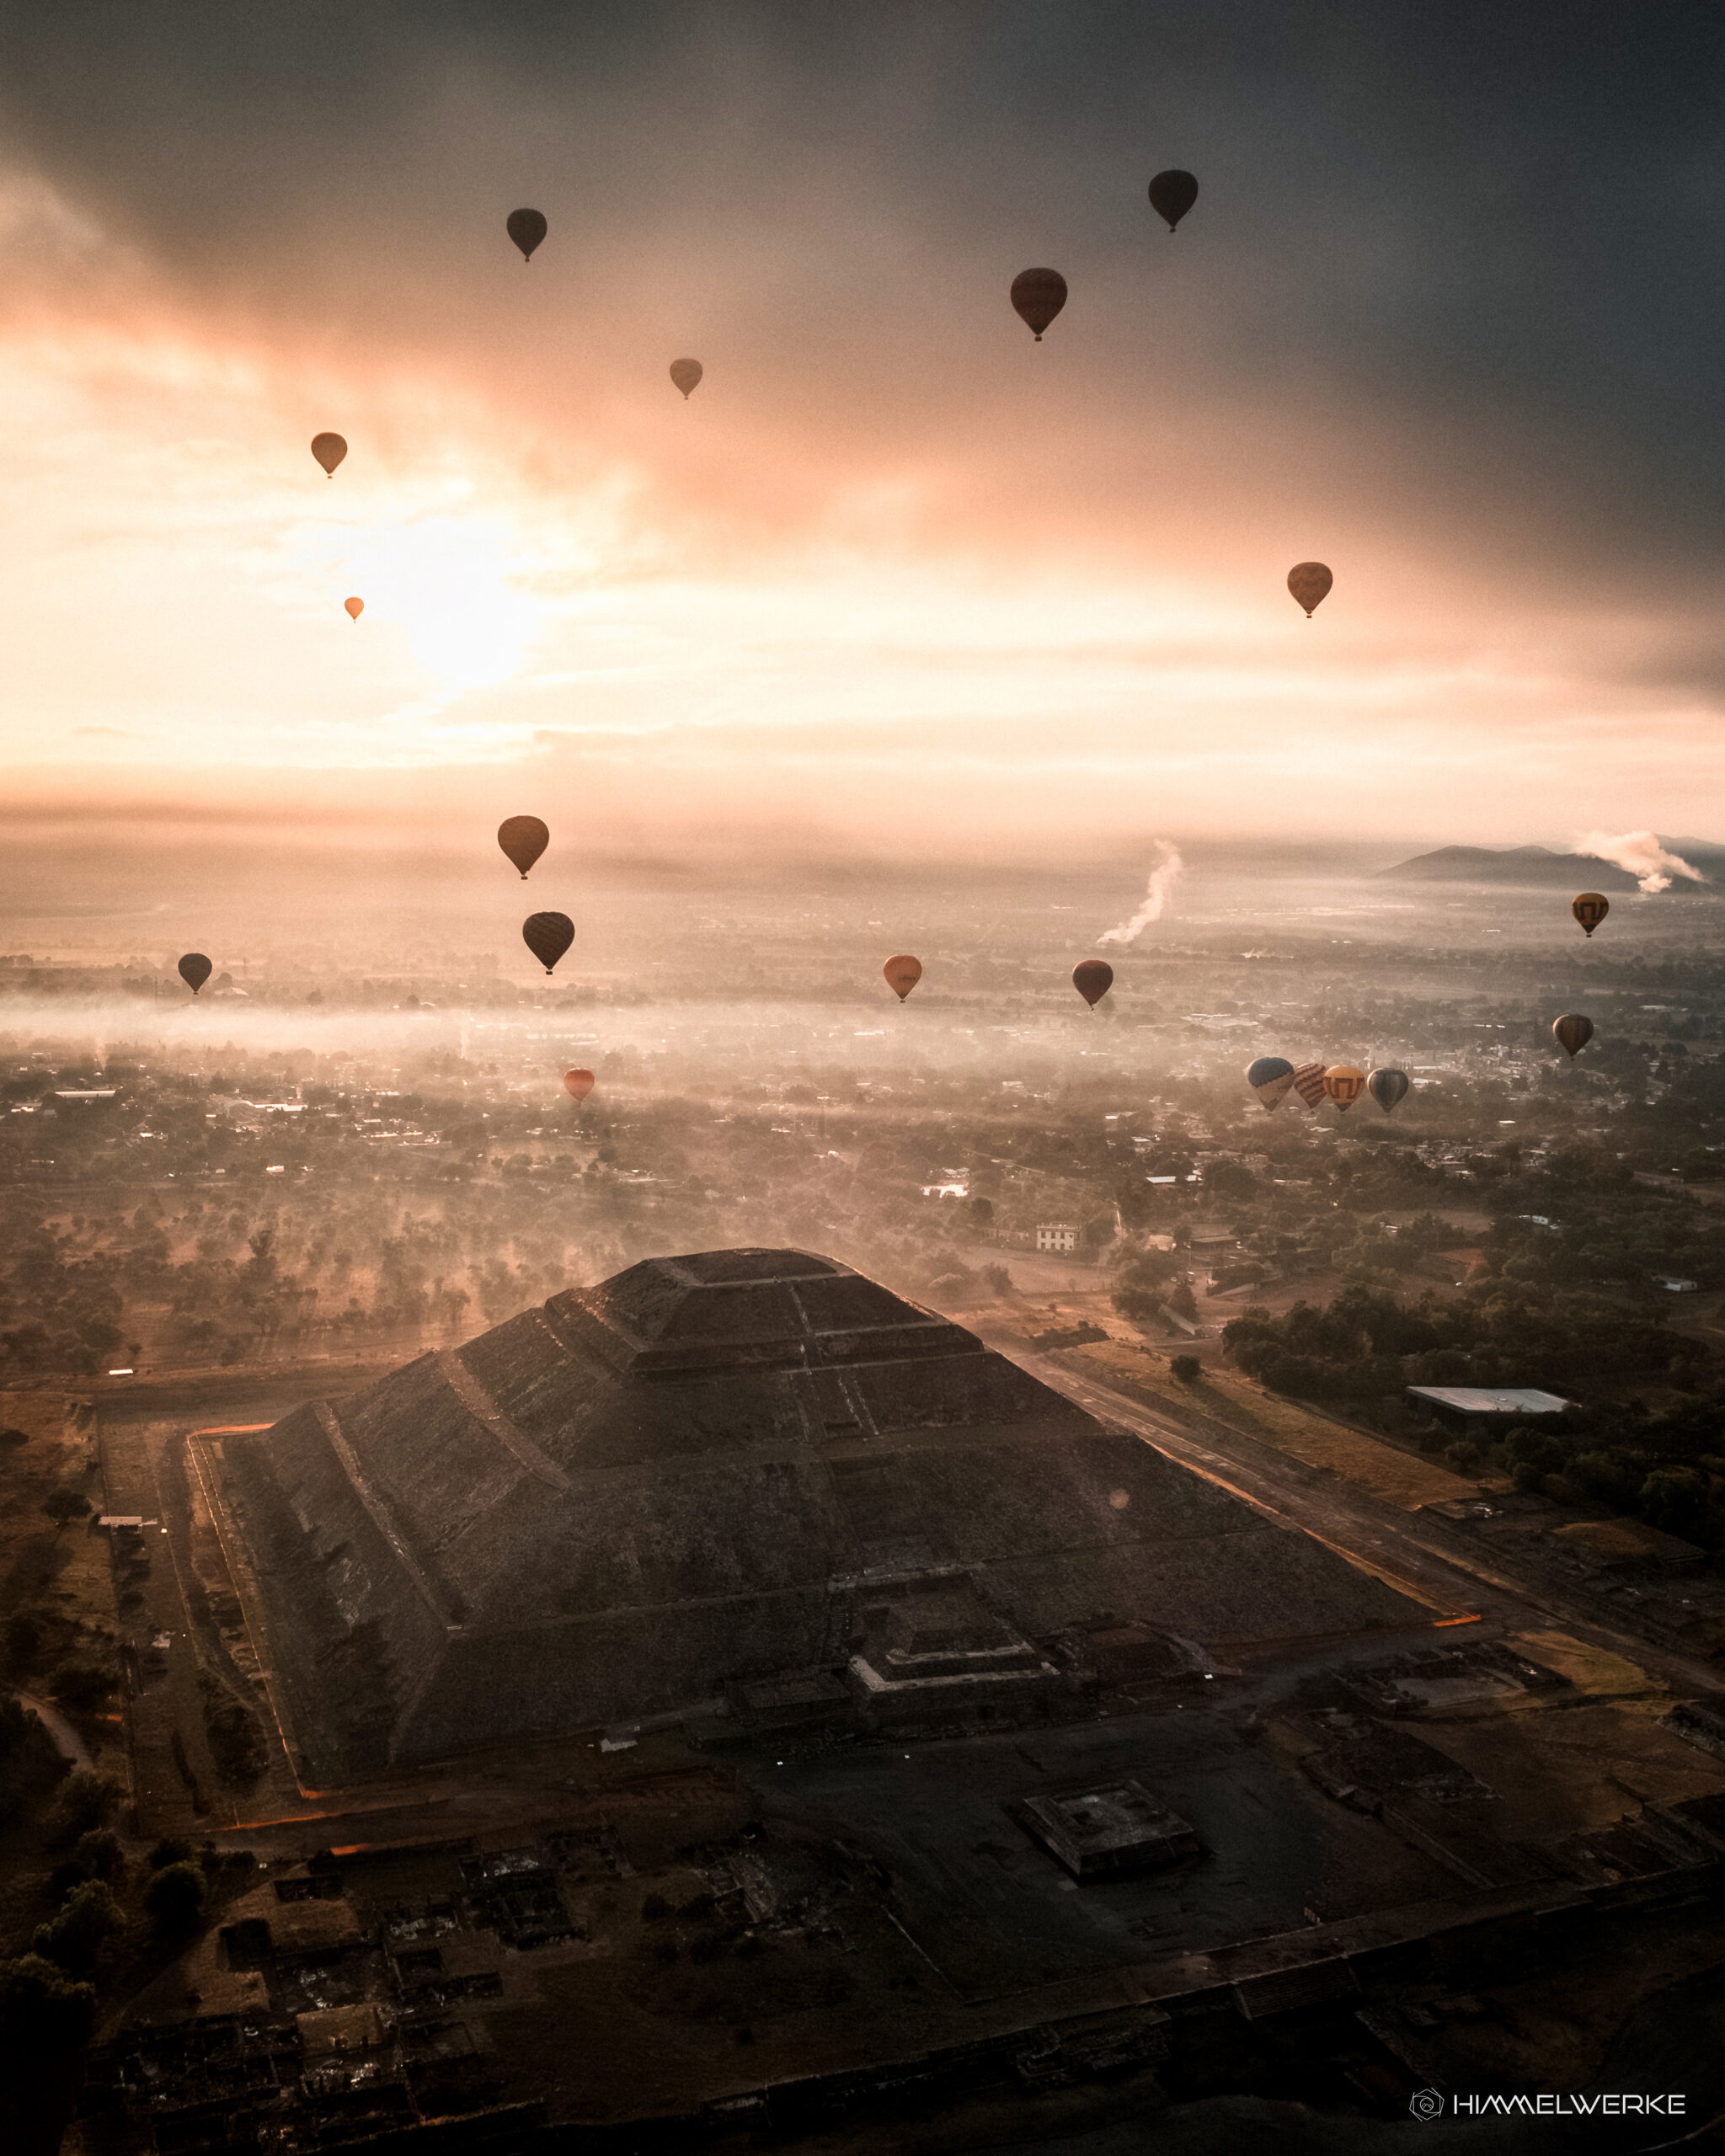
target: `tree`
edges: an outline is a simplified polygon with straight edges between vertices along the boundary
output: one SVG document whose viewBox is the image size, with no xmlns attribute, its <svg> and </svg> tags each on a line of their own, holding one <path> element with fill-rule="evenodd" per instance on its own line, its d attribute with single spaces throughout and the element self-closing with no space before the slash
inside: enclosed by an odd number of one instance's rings
<svg viewBox="0 0 1725 2156">
<path fill-rule="evenodd" d="M 33 1953 L 0 1964 L 0 2052 L 30 2068 L 61 2063 L 76 2053 L 88 2039 L 94 2027 L 96 2004 L 94 1988 L 88 1983 L 72 1980 L 55 1962 Z"/>
<path fill-rule="evenodd" d="M 116 1680 L 113 1673 L 99 1663 L 84 1657 L 69 1657 L 56 1667 L 49 1681 L 50 1693 L 58 1702 L 76 1712 L 89 1712 L 96 1710 L 115 1688 Z"/>
<path fill-rule="evenodd" d="M 119 1838 L 111 1830 L 98 1828 L 83 1834 L 73 1847 L 71 1861 L 80 1868 L 83 1877 L 99 1879 L 111 1885 L 118 1882 L 125 1874 L 125 1858 Z"/>
<path fill-rule="evenodd" d="M 125 1916 L 106 1882 L 93 1879 L 75 1888 L 54 1917 L 35 1929 L 33 1944 L 35 1952 L 77 1976 L 88 1973 L 109 1939 L 125 1929 Z"/>
<path fill-rule="evenodd" d="M 194 1927 L 205 1903 L 208 1889 L 203 1870 L 195 1862 L 179 1860 L 156 1871 L 147 1883 L 143 1897 L 145 1908 L 163 1934 L 187 1932 Z"/>
<path fill-rule="evenodd" d="M 7 1661 L 11 1668 L 26 1673 L 34 1664 L 40 1649 L 42 1635 L 40 1620 L 29 1612 L 16 1611 L 7 1619 L 4 1629 L 4 1645 Z"/>
<path fill-rule="evenodd" d="M 113 1780 L 87 1769 L 75 1769 L 62 1783 L 50 1812 L 47 1822 L 51 1836 L 57 1846 L 72 1843 L 82 1834 L 102 1825 L 118 1803 L 120 1792 Z"/>
<path fill-rule="evenodd" d="M 1648 1524 L 1664 1532 L 1686 1538 L 1706 1526 L 1709 1508 L 1709 1491 L 1706 1478 L 1692 1467 L 1666 1467 L 1653 1470 L 1642 1484 L 1637 1500 L 1637 1510 Z"/>
<path fill-rule="evenodd" d="M 1179 1382 L 1188 1384 L 1196 1382 L 1201 1375 L 1201 1364 L 1197 1357 L 1188 1354 L 1181 1354 L 1172 1358 L 1169 1367 L 1171 1374 Z"/>
<path fill-rule="evenodd" d="M 92 1509 L 89 1500 L 79 1493 L 61 1486 L 52 1491 L 43 1502 L 41 1510 L 55 1522 L 57 1536 L 72 1518 L 88 1517 Z"/>
</svg>

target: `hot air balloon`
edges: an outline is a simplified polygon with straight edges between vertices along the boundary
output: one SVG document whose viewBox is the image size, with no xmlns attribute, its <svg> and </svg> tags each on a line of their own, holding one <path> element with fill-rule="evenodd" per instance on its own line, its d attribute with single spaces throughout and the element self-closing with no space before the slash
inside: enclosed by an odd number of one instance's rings
<svg viewBox="0 0 1725 2156">
<path fill-rule="evenodd" d="M 348 452 L 348 444 L 339 434 L 326 431 L 315 435 L 311 443 L 311 452 L 328 477 L 333 478 L 334 470 L 344 460 Z"/>
<path fill-rule="evenodd" d="M 540 819 L 527 814 L 509 817 L 499 827 L 497 837 L 499 846 L 526 881 L 529 870 L 547 848 L 549 835 L 547 827 Z"/>
<path fill-rule="evenodd" d="M 1149 199 L 1152 207 L 1166 220 L 1172 234 L 1181 218 L 1194 206 L 1199 192 L 1199 182 L 1191 173 L 1175 168 L 1156 173 L 1149 184 Z"/>
<path fill-rule="evenodd" d="M 922 977 L 922 968 L 917 958 L 906 954 L 900 954 L 888 958 L 883 968 L 883 976 L 902 1003 Z"/>
<path fill-rule="evenodd" d="M 1554 1037 L 1573 1059 L 1593 1036 L 1594 1027 L 1591 1021 L 1583 1014 L 1563 1014 L 1553 1022 L 1552 1031 Z"/>
<path fill-rule="evenodd" d="M 1011 303 L 1040 342 L 1043 333 L 1063 308 L 1068 296 L 1068 286 L 1060 274 L 1048 268 L 1031 268 L 1017 275 L 1011 288 Z"/>
<path fill-rule="evenodd" d="M 1327 565 L 1315 561 L 1297 563 L 1290 572 L 1287 578 L 1287 588 L 1311 619 L 1313 611 L 1332 589 L 1333 582 L 1332 573 Z"/>
<path fill-rule="evenodd" d="M 344 610 L 352 620 L 356 622 L 364 608 L 364 600 L 357 596 L 350 596 L 344 601 Z"/>
<path fill-rule="evenodd" d="M 530 260 L 531 254 L 546 237 L 548 227 L 547 220 L 542 212 L 535 209 L 523 208 L 510 211 L 506 220 L 506 230 L 510 237 L 522 253 L 525 261 Z"/>
<path fill-rule="evenodd" d="M 550 976 L 558 963 L 572 945 L 574 934 L 574 924 L 566 915 L 553 910 L 531 914 L 523 925 L 522 933 L 525 942 Z"/>
<path fill-rule="evenodd" d="M 1411 1083 L 1407 1074 L 1399 1069 L 1385 1067 L 1373 1070 L 1366 1080 L 1367 1091 L 1381 1110 L 1386 1113 L 1391 1113 L 1407 1094 Z"/>
<path fill-rule="evenodd" d="M 1572 914 L 1589 938 L 1610 910 L 1608 899 L 1601 894 L 1588 892 L 1578 895 L 1572 903 Z"/>
<path fill-rule="evenodd" d="M 1105 962 L 1092 958 L 1081 961 L 1075 967 L 1072 976 L 1073 985 L 1092 1010 L 1112 987 L 1114 979 L 1113 969 Z"/>
<path fill-rule="evenodd" d="M 592 1071 L 584 1069 L 572 1069 L 564 1073 L 563 1081 L 565 1090 L 577 1103 L 582 1102 L 593 1089 L 595 1081 Z"/>
<path fill-rule="evenodd" d="M 1292 1084 L 1307 1106 L 1315 1109 L 1325 1098 L 1325 1066 L 1319 1061 L 1296 1066 L 1292 1074 Z"/>
<path fill-rule="evenodd" d="M 201 951 L 188 951 L 179 963 L 179 976 L 195 996 L 215 969 Z"/>
<path fill-rule="evenodd" d="M 1366 1074 L 1354 1066 L 1338 1065 L 1327 1069 L 1324 1075 L 1324 1092 L 1341 1113 L 1346 1113 L 1358 1099 L 1366 1086 Z"/>
<path fill-rule="evenodd" d="M 1268 1056 L 1258 1058 L 1248 1067 L 1246 1073 L 1247 1081 L 1263 1102 L 1267 1111 L 1274 1112 L 1295 1083 L 1294 1065 L 1283 1057 Z"/>
<path fill-rule="evenodd" d="M 686 400 L 702 379 L 704 371 L 700 360 L 685 357 L 673 360 L 669 370 L 670 379 Z"/>
</svg>

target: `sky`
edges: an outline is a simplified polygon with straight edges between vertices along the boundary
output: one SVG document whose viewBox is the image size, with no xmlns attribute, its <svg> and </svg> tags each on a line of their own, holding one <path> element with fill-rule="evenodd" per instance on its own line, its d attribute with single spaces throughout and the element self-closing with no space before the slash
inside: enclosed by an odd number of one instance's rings
<svg viewBox="0 0 1725 2156">
<path fill-rule="evenodd" d="M 606 860 L 985 862 L 1143 855 L 1162 837 L 1548 844 L 1634 827 L 1725 839 L 1725 768 L 1712 754 L 1725 702 L 1725 17 L 1710 4 L 1271 0 L 539 4 L 526 0 L 299 0 L 292 7 L 63 0 L 0 21 L 0 395 L 13 421 L 0 489 L 0 822 L 20 844 L 455 845 L 523 810 Z M 1057 267 L 1071 298 L 1039 344 L 1007 304 L 1014 275 Z M 1172 237 L 1145 199 L 1162 167 L 1195 172 L 1199 203 Z M 1284 588 L 1290 565 L 1328 562 L 1335 590 L 1308 622 Z M 515 206 L 542 209 L 550 236 L 525 265 L 503 226 Z M 350 444 L 332 480 L 307 447 L 327 428 Z M 666 372 L 685 354 L 707 371 L 686 403 Z"/>
</svg>

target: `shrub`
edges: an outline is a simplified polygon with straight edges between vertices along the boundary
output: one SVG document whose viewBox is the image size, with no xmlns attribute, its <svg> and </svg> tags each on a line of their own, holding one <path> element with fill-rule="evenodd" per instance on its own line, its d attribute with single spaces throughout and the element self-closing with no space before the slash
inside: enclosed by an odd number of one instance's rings
<svg viewBox="0 0 1725 2156">
<path fill-rule="evenodd" d="M 1631 1464 L 1608 1452 L 1595 1450 L 1581 1454 L 1567 1471 L 1578 1489 L 1596 1502 L 1621 1511 L 1629 1509 L 1638 1496 L 1642 1479 Z"/>
<path fill-rule="evenodd" d="M 119 1838 L 110 1829 L 93 1829 L 82 1835 L 73 1847 L 71 1861 L 81 1868 L 83 1877 L 98 1879 L 112 1885 L 125 1876 L 125 1858 Z"/>
<path fill-rule="evenodd" d="M 1202 1367 L 1199 1358 L 1192 1354 L 1181 1354 L 1172 1358 L 1169 1367 L 1171 1374 L 1178 1382 L 1188 1384 L 1196 1382 L 1201 1375 Z"/>
<path fill-rule="evenodd" d="M 1709 1511 L 1709 1492 L 1706 1480 L 1693 1468 L 1668 1467 L 1653 1470 L 1642 1483 L 1635 1502 L 1641 1517 L 1651 1526 L 1674 1535 L 1689 1536 L 1705 1528 Z"/>
<path fill-rule="evenodd" d="M 61 1847 L 76 1841 L 81 1835 L 104 1824 L 119 1802 L 120 1790 L 111 1780 L 83 1769 L 72 1771 L 61 1784 L 46 1822 L 53 1842 Z"/>
<path fill-rule="evenodd" d="M 74 1889 L 56 1915 L 36 1929 L 33 1943 L 35 1953 L 76 1975 L 85 1975 L 94 1964 L 106 1940 L 125 1928 L 125 1918 L 109 1886 L 99 1880 L 88 1880 Z"/>
<path fill-rule="evenodd" d="M 40 1509 L 54 1521 L 57 1535 L 72 1518 L 88 1517 L 92 1509 L 88 1499 L 77 1492 L 61 1487 L 51 1492 Z"/>
<path fill-rule="evenodd" d="M 1477 1470 L 1482 1460 L 1481 1449 L 1472 1439 L 1464 1438 L 1456 1440 L 1445 1447 L 1443 1456 L 1447 1465 L 1459 1474 L 1466 1475 Z"/>
<path fill-rule="evenodd" d="M 190 1840 L 181 1837 L 168 1837 L 161 1840 L 149 1851 L 148 1862 L 152 1870 L 160 1870 L 174 1864 L 190 1860 L 194 1856 L 194 1846 Z"/>
<path fill-rule="evenodd" d="M 95 2025 L 95 1993 L 90 1983 L 69 1979 L 62 1969 L 44 1957 L 32 1954 L 0 1963 L 0 2052 L 32 2068 L 61 2063 L 74 2055 L 88 2041 Z"/>
<path fill-rule="evenodd" d="M 181 1860 L 155 1871 L 146 1887 L 143 1898 L 146 1909 L 160 1931 L 169 1934 L 190 1930 L 201 1913 L 208 1891 L 204 1873 L 196 1863 Z"/>
<path fill-rule="evenodd" d="M 75 1712 L 94 1711 L 115 1689 L 116 1678 L 111 1671 L 86 1657 L 69 1657 L 57 1666 L 49 1679 L 50 1694 L 56 1701 Z"/>
</svg>

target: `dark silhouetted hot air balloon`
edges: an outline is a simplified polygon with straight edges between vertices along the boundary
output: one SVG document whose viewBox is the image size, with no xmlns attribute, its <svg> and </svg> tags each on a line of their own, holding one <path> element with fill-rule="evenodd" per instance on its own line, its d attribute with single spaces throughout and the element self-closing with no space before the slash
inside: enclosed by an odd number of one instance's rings
<svg viewBox="0 0 1725 2156">
<path fill-rule="evenodd" d="M 1608 915 L 1610 909 L 1608 899 L 1601 894 L 1588 892 L 1578 895 L 1572 903 L 1572 914 L 1589 938 Z"/>
<path fill-rule="evenodd" d="M 190 953 L 182 956 L 178 963 L 178 972 L 195 996 L 209 979 L 212 971 L 212 963 L 207 956 L 199 953 Z"/>
<path fill-rule="evenodd" d="M 540 819 L 528 814 L 508 817 L 499 827 L 497 837 L 500 848 L 518 870 L 523 881 L 526 879 L 529 870 L 545 851 L 550 839 L 547 827 Z"/>
<path fill-rule="evenodd" d="M 1594 1027 L 1591 1021 L 1583 1014 L 1563 1014 L 1553 1022 L 1552 1031 L 1554 1037 L 1573 1059 L 1593 1036 Z"/>
<path fill-rule="evenodd" d="M 508 235 L 523 254 L 524 261 L 530 260 L 531 254 L 546 237 L 548 228 L 545 216 L 537 209 L 523 208 L 511 211 L 505 221 Z"/>
<path fill-rule="evenodd" d="M 364 608 L 364 600 L 357 596 L 350 596 L 344 601 L 344 610 L 352 620 L 356 622 Z"/>
<path fill-rule="evenodd" d="M 1011 303 L 1040 342 L 1043 333 L 1063 308 L 1068 296 L 1068 286 L 1060 273 L 1046 268 L 1029 268 L 1017 275 L 1011 286 Z"/>
<path fill-rule="evenodd" d="M 595 1081 L 592 1071 L 584 1069 L 572 1069 L 564 1073 L 563 1081 L 565 1090 L 577 1103 L 582 1102 L 593 1089 Z"/>
<path fill-rule="evenodd" d="M 1295 1067 L 1292 1075 L 1293 1086 L 1306 1105 L 1314 1109 L 1326 1098 L 1325 1081 L 1325 1066 L 1317 1061 Z"/>
<path fill-rule="evenodd" d="M 684 357 L 672 361 L 669 371 L 671 380 L 686 400 L 702 379 L 704 371 L 702 363 L 696 359 Z"/>
<path fill-rule="evenodd" d="M 1310 619 L 1316 606 L 1331 590 L 1333 582 L 1332 573 L 1327 565 L 1315 561 L 1297 563 L 1288 574 L 1287 587 Z"/>
<path fill-rule="evenodd" d="M 1407 1094 L 1411 1083 L 1407 1074 L 1397 1068 L 1385 1067 L 1373 1070 L 1366 1080 L 1367 1091 L 1381 1110 L 1386 1113 L 1391 1113 Z"/>
<path fill-rule="evenodd" d="M 1080 962 L 1074 969 L 1072 978 L 1074 986 L 1092 1010 L 1111 988 L 1114 978 L 1112 966 L 1094 958 Z"/>
<path fill-rule="evenodd" d="M 568 916 L 559 912 L 547 911 L 531 915 L 523 925 L 522 933 L 525 942 L 550 976 L 558 963 L 573 944 L 574 926 Z"/>
<path fill-rule="evenodd" d="M 1149 199 L 1153 208 L 1167 221 L 1171 233 L 1196 201 L 1199 184 L 1191 173 L 1174 168 L 1157 173 L 1149 184 Z"/>
<path fill-rule="evenodd" d="M 902 1003 L 921 979 L 923 969 L 918 958 L 907 954 L 900 954 L 888 958 L 883 968 L 883 976 Z"/>
<path fill-rule="evenodd" d="M 328 477 L 333 478 L 334 470 L 344 459 L 348 452 L 348 444 L 339 434 L 326 431 L 314 436 L 311 443 L 311 452 Z"/>
<path fill-rule="evenodd" d="M 1274 1112 L 1294 1086 L 1294 1066 L 1284 1057 L 1268 1056 L 1258 1058 L 1248 1067 L 1246 1073 L 1247 1082 L 1268 1112 Z"/>
<path fill-rule="evenodd" d="M 1327 1068 L 1324 1073 L 1324 1093 L 1337 1106 L 1339 1112 L 1345 1113 L 1358 1099 L 1366 1086 L 1365 1074 L 1354 1066 L 1338 1065 Z"/>
</svg>

